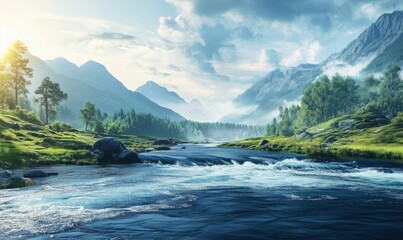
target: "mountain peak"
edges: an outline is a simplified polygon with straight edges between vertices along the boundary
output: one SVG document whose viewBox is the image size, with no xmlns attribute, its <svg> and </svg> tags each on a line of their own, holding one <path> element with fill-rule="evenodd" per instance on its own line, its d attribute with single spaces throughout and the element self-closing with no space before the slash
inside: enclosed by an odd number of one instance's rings
<svg viewBox="0 0 403 240">
<path fill-rule="evenodd" d="M 47 60 L 45 61 L 47 65 L 51 67 L 55 72 L 63 74 L 70 76 L 76 77 L 80 75 L 79 71 L 80 71 L 77 65 L 69 61 L 65 58 L 61 57 L 59 57 L 52 60 Z"/>
<path fill-rule="evenodd" d="M 136 91 L 142 94 L 153 101 L 163 106 L 169 106 L 172 104 L 179 104 L 186 103 L 184 99 L 179 96 L 178 94 L 173 91 L 170 91 L 156 83 L 156 82 L 149 80 L 143 85 L 137 88 Z"/>
<path fill-rule="evenodd" d="M 100 70 L 98 69 L 106 70 L 106 68 L 103 64 L 96 62 L 92 60 L 90 60 L 88 61 L 82 65 L 81 64 L 80 69 L 96 69 Z"/>
<path fill-rule="evenodd" d="M 403 11 L 395 11 L 391 13 L 386 13 L 382 15 L 364 31 L 354 40 L 348 44 L 348 46 L 338 53 L 332 55 L 322 63 L 323 66 L 331 64 L 336 61 L 343 62 L 349 64 L 358 64 L 362 59 L 378 55 L 383 52 L 385 48 L 396 40 L 403 32 Z"/>
</svg>

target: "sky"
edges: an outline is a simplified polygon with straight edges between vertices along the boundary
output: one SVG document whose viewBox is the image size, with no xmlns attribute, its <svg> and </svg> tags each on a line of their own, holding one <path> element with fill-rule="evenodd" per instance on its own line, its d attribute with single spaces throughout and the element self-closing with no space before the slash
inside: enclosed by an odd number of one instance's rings
<svg viewBox="0 0 403 240">
<path fill-rule="evenodd" d="M 0 0 L 0 56 L 15 39 L 23 40 L 31 53 L 43 59 L 51 59 L 63 57 L 78 65 L 93 60 L 101 63 L 128 88 L 134 90 L 150 79 L 177 93 L 189 101 L 195 98 L 206 104 L 213 102 L 225 105 L 276 67 L 285 66 L 296 66 L 302 63 L 319 63 L 331 54 L 339 51 L 344 47 L 383 13 L 403 9 L 403 1 L 389 0 L 213 0 L 115 0 Z"/>
</svg>

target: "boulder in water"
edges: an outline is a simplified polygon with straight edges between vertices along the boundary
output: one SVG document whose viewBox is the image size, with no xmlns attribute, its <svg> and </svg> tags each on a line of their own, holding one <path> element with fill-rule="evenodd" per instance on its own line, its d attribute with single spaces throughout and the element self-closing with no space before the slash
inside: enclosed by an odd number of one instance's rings
<svg viewBox="0 0 403 240">
<path fill-rule="evenodd" d="M 11 175 L 13 176 L 4 179 L 0 181 L 0 188 L 19 188 L 23 187 L 30 186 L 34 185 L 34 181 L 33 183 L 30 179 L 17 175 Z"/>
<path fill-rule="evenodd" d="M 154 148 L 154 149 L 158 151 L 171 150 L 171 148 L 167 146 L 158 146 Z"/>
<path fill-rule="evenodd" d="M 30 171 L 24 174 L 23 177 L 28 178 L 41 178 L 45 177 L 58 175 L 58 173 L 51 172 L 47 172 L 40 170 L 34 170 Z"/>
<path fill-rule="evenodd" d="M 133 163 L 138 163 L 141 161 L 138 157 L 137 153 L 127 149 L 122 142 L 114 138 L 109 137 L 98 140 L 89 151 L 92 156 L 96 157 L 98 163 L 112 163 L 116 164 Z"/>
</svg>

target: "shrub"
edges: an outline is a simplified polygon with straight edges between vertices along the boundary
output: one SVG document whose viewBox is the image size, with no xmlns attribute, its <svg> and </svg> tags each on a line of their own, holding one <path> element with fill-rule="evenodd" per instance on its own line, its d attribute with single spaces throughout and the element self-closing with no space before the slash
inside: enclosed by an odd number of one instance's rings
<svg viewBox="0 0 403 240">
<path fill-rule="evenodd" d="M 21 119 L 34 124 L 41 125 L 42 123 L 39 118 L 39 117 L 35 112 L 26 110 L 27 109 L 23 109 L 19 106 L 17 106 L 15 110 L 16 113 L 19 118 L 21 118 Z"/>
<path fill-rule="evenodd" d="M 57 132 L 62 132 L 71 131 L 72 129 L 72 128 L 71 124 L 64 122 L 54 121 L 50 126 L 51 129 Z"/>
<path fill-rule="evenodd" d="M 391 123 L 392 125 L 400 128 L 401 127 L 403 127 L 403 112 L 399 112 L 397 116 L 391 120 Z"/>
</svg>

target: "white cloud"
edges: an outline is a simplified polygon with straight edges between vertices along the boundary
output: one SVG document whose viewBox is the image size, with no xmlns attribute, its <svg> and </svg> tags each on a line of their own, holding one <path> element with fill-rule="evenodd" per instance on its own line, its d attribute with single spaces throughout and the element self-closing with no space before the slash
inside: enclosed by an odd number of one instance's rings
<svg viewBox="0 0 403 240">
<path fill-rule="evenodd" d="M 283 58 L 281 62 L 282 67 L 283 66 L 288 66 L 290 67 L 295 66 L 302 63 L 318 63 L 319 59 L 318 60 L 318 55 L 320 52 L 322 48 L 319 42 L 317 41 L 304 41 L 301 45 L 294 49 L 288 49 L 289 51 L 289 55 Z"/>
</svg>

